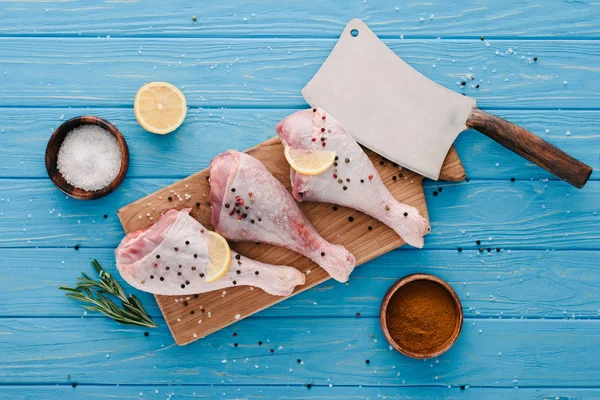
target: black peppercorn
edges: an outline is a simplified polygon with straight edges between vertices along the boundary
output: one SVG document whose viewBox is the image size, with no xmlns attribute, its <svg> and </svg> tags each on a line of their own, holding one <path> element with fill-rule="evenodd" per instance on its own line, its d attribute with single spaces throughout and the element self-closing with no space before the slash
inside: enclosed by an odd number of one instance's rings
<svg viewBox="0 0 600 400">
<path fill-rule="evenodd" d="M 478 239 L 476 242 L 477 245 L 480 245 L 481 243 L 480 239 L 479 241 Z"/>
<path fill-rule="evenodd" d="M 372 226 L 368 226 L 368 230 L 371 231 L 372 230 Z"/>
<path fill-rule="evenodd" d="M 237 190 L 235 188 L 231 188 L 231 192 L 235 192 Z"/>
<path fill-rule="evenodd" d="M 321 252 L 321 256 L 324 257 L 325 255 L 325 253 L 323 252 Z"/>
<path fill-rule="evenodd" d="M 349 222 L 353 222 L 354 220 L 355 219 L 351 216 L 349 217 L 348 218 Z"/>
</svg>

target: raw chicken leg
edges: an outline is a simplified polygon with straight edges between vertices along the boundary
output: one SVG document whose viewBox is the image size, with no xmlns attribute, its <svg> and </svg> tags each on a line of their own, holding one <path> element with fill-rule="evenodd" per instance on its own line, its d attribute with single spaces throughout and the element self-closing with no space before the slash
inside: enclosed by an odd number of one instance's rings
<svg viewBox="0 0 600 400">
<path fill-rule="evenodd" d="M 416 208 L 398 202 L 387 189 L 367 155 L 354 139 L 337 121 L 320 109 L 309 109 L 289 115 L 277 125 L 276 131 L 285 145 L 308 152 L 319 150 L 336 151 L 337 160 L 327 171 L 315 176 L 305 176 L 291 169 L 292 194 L 299 201 L 311 201 L 331 203 L 349 207 L 365 213 L 379 220 L 394 230 L 406 243 L 419 248 L 423 247 L 423 237 L 430 229 L 428 221 L 421 216 Z"/>
<path fill-rule="evenodd" d="M 261 162 L 246 154 L 230 150 L 212 159 L 210 166 L 210 173 L 212 216 L 212 223 L 216 231 L 231 240 L 264 242 L 288 248 L 309 258 L 326 270 L 335 279 L 344 283 L 355 266 L 356 261 L 353 255 L 341 245 L 331 244 L 321 237 L 299 208 L 292 197 L 282 184 L 271 174 Z"/>
<path fill-rule="evenodd" d="M 206 230 L 200 223 L 189 215 L 190 208 L 181 211 L 171 210 L 166 213 L 151 227 L 127 235 L 115 251 L 117 267 L 123 278 L 131 285 L 140 290 L 161 295 L 187 295 L 207 292 L 233 286 L 245 285 L 259 287 L 271 295 L 286 296 L 292 293 L 295 286 L 305 284 L 305 275 L 293 267 L 270 265 L 251 260 L 232 252 L 232 259 L 229 271 L 225 276 L 214 282 L 205 282 L 204 275 L 209 259 Z"/>
</svg>

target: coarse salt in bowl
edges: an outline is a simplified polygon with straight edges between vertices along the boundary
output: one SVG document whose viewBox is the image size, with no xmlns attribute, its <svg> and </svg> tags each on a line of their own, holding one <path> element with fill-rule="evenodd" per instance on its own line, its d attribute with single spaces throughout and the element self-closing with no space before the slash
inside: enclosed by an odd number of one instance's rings
<svg viewBox="0 0 600 400">
<path fill-rule="evenodd" d="M 127 171 L 129 158 L 127 145 L 122 135 L 116 127 L 102 118 L 91 116 L 75 117 L 64 123 L 56 129 L 49 141 L 46 151 L 46 165 L 49 176 L 59 189 L 70 196 L 80 199 L 96 199 L 107 195 L 116 189 L 123 179 Z"/>
</svg>

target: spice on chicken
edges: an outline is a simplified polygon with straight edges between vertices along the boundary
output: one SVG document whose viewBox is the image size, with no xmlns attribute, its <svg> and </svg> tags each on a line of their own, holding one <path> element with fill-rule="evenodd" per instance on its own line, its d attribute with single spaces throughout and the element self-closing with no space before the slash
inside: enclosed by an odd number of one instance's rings
<svg viewBox="0 0 600 400">
<path fill-rule="evenodd" d="M 453 337 L 459 318 L 459 314 L 451 295 L 439 285 L 433 282 L 418 280 L 403 285 L 391 298 L 387 310 L 386 321 L 391 336 L 400 347 L 418 353 L 429 353 L 434 352 L 446 346 Z"/>
</svg>

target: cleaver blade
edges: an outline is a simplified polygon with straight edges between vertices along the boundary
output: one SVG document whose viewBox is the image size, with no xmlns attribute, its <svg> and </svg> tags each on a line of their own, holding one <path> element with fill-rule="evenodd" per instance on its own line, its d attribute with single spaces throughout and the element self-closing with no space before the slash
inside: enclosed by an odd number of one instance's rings
<svg viewBox="0 0 600 400">
<path fill-rule="evenodd" d="M 312 107 L 319 107 L 327 111 L 350 132 L 359 143 L 406 168 L 437 181 L 444 160 L 452 144 L 460 133 L 468 128 L 474 128 L 575 186 L 582 187 L 588 179 L 592 171 L 591 167 L 577 160 L 523 128 L 478 109 L 475 99 L 454 92 L 432 81 L 411 67 L 386 46 L 360 19 L 354 19 L 348 23 L 330 55 L 315 75 L 301 91 L 305 99 Z"/>
</svg>

